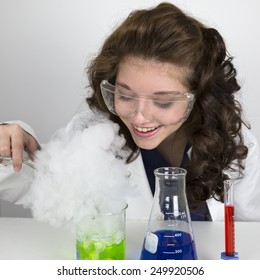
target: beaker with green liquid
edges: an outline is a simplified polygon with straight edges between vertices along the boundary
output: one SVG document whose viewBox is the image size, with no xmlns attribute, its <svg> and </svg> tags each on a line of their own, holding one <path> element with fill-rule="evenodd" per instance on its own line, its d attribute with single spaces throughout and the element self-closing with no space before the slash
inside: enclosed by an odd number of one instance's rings
<svg viewBox="0 0 260 280">
<path fill-rule="evenodd" d="M 77 241 L 76 239 L 77 259 L 80 260 L 121 260 L 125 259 L 126 220 L 126 212 L 127 204 L 124 207 L 117 211 L 106 213 L 99 213 L 95 215 L 91 215 L 84 217 L 80 223 L 77 229 Z"/>
</svg>

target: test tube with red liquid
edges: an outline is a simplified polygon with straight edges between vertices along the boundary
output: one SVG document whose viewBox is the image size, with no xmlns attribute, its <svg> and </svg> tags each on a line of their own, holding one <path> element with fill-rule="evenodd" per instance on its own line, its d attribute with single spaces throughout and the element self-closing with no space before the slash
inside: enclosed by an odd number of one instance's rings
<svg viewBox="0 0 260 280">
<path fill-rule="evenodd" d="M 233 182 L 230 180 L 225 180 L 224 183 L 224 211 L 225 233 L 225 252 L 222 253 L 221 256 L 222 259 L 238 259 L 238 254 L 235 250 L 235 230 L 234 209 L 234 189 Z"/>
</svg>

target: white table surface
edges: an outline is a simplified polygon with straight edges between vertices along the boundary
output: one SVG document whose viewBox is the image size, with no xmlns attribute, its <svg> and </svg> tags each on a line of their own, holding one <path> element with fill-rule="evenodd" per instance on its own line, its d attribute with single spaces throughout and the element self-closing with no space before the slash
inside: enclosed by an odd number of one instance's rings
<svg viewBox="0 0 260 280">
<path fill-rule="evenodd" d="M 28 260 L 36 259 L 45 260 L 55 260 L 70 259 L 72 260 L 76 258 L 75 240 L 73 235 L 69 230 L 62 228 L 55 228 L 45 223 L 42 223 L 30 218 L 0 218 L 0 260 L 9 260 L 14 259 L 19 260 L 23 259 Z M 224 251 L 224 224 L 221 222 L 192 222 L 198 256 L 200 260 L 220 260 L 220 252 Z M 235 222 L 235 235 L 236 251 L 238 251 L 240 259 L 247 260 L 260 260 L 260 244 L 259 240 L 260 234 L 260 223 L 256 222 Z M 127 220 L 126 259 L 139 259 L 143 241 L 147 227 L 147 221 L 139 221 Z"/>
</svg>

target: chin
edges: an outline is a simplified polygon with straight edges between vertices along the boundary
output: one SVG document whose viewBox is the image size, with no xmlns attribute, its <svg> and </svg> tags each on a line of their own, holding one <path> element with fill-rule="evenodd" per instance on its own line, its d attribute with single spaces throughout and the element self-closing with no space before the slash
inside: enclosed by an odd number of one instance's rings
<svg viewBox="0 0 260 280">
<path fill-rule="evenodd" d="M 140 143 L 140 141 L 136 142 L 138 141 L 135 141 L 136 144 L 139 148 L 147 150 L 151 150 L 156 148 L 157 146 L 158 148 L 158 144 L 154 144 L 148 143 L 150 144 L 146 143 Z"/>
</svg>

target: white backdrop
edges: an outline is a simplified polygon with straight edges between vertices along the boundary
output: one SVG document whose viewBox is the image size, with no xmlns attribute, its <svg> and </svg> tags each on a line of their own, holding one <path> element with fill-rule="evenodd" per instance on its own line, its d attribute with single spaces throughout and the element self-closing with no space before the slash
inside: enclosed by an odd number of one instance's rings
<svg viewBox="0 0 260 280">
<path fill-rule="evenodd" d="M 0 105 L 0 121 L 19 119 L 29 123 L 36 131 L 41 142 L 46 142 L 55 131 L 66 124 L 78 109 L 84 98 L 86 81 L 84 69 L 90 57 L 96 53 L 104 39 L 115 25 L 119 23 L 132 9 L 147 7 L 157 4 L 162 1 L 148 0 L 144 1 L 129 0 L 4 0 L 0 0 Z M 242 87 L 240 99 L 244 105 L 245 115 L 251 124 L 258 141 L 260 142 L 260 127 L 257 123 L 260 113 L 258 106 L 260 91 L 258 82 L 260 78 L 258 68 L 260 61 L 260 15 L 260 2 L 256 0 L 217 0 L 213 1 L 205 0 L 172 0 L 168 2 L 174 3 L 204 22 L 218 29 L 225 39 L 230 53 L 235 57 L 234 62 L 238 71 L 238 77 Z"/>
</svg>

